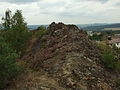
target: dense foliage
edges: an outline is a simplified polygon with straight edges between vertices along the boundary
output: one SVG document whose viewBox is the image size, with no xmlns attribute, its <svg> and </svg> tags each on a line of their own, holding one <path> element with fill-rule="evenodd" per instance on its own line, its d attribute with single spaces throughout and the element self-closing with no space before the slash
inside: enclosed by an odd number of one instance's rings
<svg viewBox="0 0 120 90">
<path fill-rule="evenodd" d="M 113 53 L 117 51 L 116 50 L 105 45 L 102 45 L 101 43 L 100 47 L 102 50 L 102 60 L 106 67 L 110 69 L 118 70 L 119 72 L 120 68 L 120 61 L 116 59 L 118 58 L 116 58 L 117 56 Z"/>
<path fill-rule="evenodd" d="M 98 35 L 94 34 L 93 36 L 89 36 L 89 37 L 91 40 L 102 41 L 103 37 L 102 35 Z"/>
<path fill-rule="evenodd" d="M 0 89 L 5 88 L 8 83 L 9 85 L 9 81 L 13 78 L 15 78 L 15 77 L 20 71 L 20 66 L 16 63 L 19 63 L 15 60 L 18 58 L 25 52 L 27 45 L 29 42 L 30 37 L 31 39 L 31 34 L 32 33 L 28 32 L 27 25 L 24 20 L 23 15 L 22 17 L 22 12 L 19 10 L 17 10 L 12 16 L 12 12 L 9 10 L 8 9 L 5 13 L 5 15 L 2 19 L 2 29 L 4 29 L 0 31 Z"/>
<path fill-rule="evenodd" d="M 17 52 L 17 53 L 22 54 L 25 50 L 29 42 L 30 36 L 31 38 L 31 33 L 29 33 L 26 31 L 22 31 L 8 30 L 10 31 L 3 32 L 2 35 L 5 39 L 7 43 L 8 42 L 10 44 L 11 48 Z"/>
<path fill-rule="evenodd" d="M 7 30 L 1 34 L 3 35 L 3 36 L 10 45 L 11 43 L 11 47 L 18 53 L 22 53 L 24 52 L 26 47 L 27 47 L 28 42 L 31 36 L 31 33 L 29 32 L 28 31 L 26 22 L 25 22 L 23 17 L 22 14 L 21 10 L 17 10 L 14 15 L 12 15 L 10 10 L 8 10 L 6 11 L 8 15 L 5 14 L 5 17 L 3 18 L 3 22 L 2 24 L 4 28 L 4 30 Z M 8 17 L 9 15 L 9 19 Z"/>
<path fill-rule="evenodd" d="M 12 48 L 10 48 L 9 44 L 5 42 L 4 38 L 2 37 L 0 37 L 0 89 L 5 87 L 9 82 L 10 79 L 16 76 L 20 69 L 17 65 L 16 60 L 17 57 L 18 59 L 19 55 L 17 53 L 12 50 Z"/>
</svg>

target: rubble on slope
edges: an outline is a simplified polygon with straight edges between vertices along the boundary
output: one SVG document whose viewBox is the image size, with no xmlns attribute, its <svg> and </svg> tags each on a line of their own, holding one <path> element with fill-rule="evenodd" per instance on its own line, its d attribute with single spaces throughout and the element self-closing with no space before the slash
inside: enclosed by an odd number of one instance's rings
<svg viewBox="0 0 120 90">
<path fill-rule="evenodd" d="M 54 86 L 61 88 L 61 90 L 118 90 L 115 81 L 118 76 L 115 74 L 107 71 L 104 67 L 101 60 L 100 61 L 100 56 L 101 54 L 96 44 L 97 43 L 95 43 L 88 39 L 86 32 L 79 29 L 77 26 L 73 25 L 66 25 L 62 23 L 58 23 L 53 22 L 48 28 L 48 31 L 49 33 L 38 39 L 34 44 L 31 51 L 27 54 L 28 55 L 23 56 L 22 60 L 25 60 L 31 63 L 29 67 L 36 70 L 40 71 L 42 70 L 47 73 L 47 77 L 45 78 L 51 78 L 47 80 L 51 80 L 52 80 L 57 83 L 52 83 L 52 81 L 51 81 L 51 85 L 53 85 L 54 89 L 50 87 L 49 86 L 47 81 L 46 80 L 42 80 L 38 81 L 38 83 L 42 83 L 41 86 L 41 87 L 46 86 L 47 89 L 40 89 L 38 88 L 33 86 L 31 86 L 35 88 L 35 90 L 60 90 L 60 89 L 55 88 Z M 41 74 L 38 78 L 42 78 Z M 29 89 L 31 88 L 30 86 Z"/>
</svg>

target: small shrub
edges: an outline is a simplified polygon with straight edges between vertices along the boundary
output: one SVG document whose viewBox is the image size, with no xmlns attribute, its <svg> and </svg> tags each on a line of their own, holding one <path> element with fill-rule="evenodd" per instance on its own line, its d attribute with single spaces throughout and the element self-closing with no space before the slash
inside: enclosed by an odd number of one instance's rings
<svg viewBox="0 0 120 90">
<path fill-rule="evenodd" d="M 97 45 L 99 49 L 100 48 L 102 52 L 103 53 L 105 52 L 103 51 L 109 50 L 113 50 L 107 45 L 102 43 L 98 43 Z"/>
<path fill-rule="evenodd" d="M 120 80 L 119 78 L 116 82 L 116 84 L 119 88 L 120 86 Z"/>
<path fill-rule="evenodd" d="M 120 61 L 119 61 L 115 63 L 115 68 L 120 71 Z"/>
<path fill-rule="evenodd" d="M 106 52 L 105 50 L 102 56 L 102 59 L 104 63 L 106 66 L 106 67 L 114 69 L 115 68 L 115 64 L 114 60 L 115 56 L 113 55 L 111 51 L 107 50 Z"/>
</svg>

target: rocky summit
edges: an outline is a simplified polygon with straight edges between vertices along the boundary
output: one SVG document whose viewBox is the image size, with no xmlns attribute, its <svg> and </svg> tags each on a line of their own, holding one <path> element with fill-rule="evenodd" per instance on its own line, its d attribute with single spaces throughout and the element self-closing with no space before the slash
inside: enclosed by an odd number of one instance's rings
<svg viewBox="0 0 120 90">
<path fill-rule="evenodd" d="M 85 31 L 81 30 L 75 25 L 66 25 L 63 23 L 57 23 L 53 22 L 53 23 L 49 25 L 47 34 L 43 36 L 38 38 L 33 44 L 31 49 L 22 57 L 22 61 L 23 59 L 29 63 L 28 67 L 34 70 L 28 70 L 27 72 L 18 83 L 15 83 L 14 88 L 8 90 L 119 90 L 119 89 L 116 85 L 116 79 L 120 76 L 106 69 L 101 59 L 100 60 L 101 55 L 101 51 L 100 50 L 97 46 L 97 44 L 89 39 Z"/>
</svg>

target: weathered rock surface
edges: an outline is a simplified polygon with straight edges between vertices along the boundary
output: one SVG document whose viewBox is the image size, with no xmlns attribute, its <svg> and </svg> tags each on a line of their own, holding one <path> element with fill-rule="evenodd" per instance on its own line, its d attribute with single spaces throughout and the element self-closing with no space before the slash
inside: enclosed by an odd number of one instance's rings
<svg viewBox="0 0 120 90">
<path fill-rule="evenodd" d="M 73 25 L 66 25 L 62 23 L 52 23 L 48 28 L 48 30 L 49 34 L 44 36 L 43 37 L 38 39 L 34 44 L 32 49 L 27 55 L 23 56 L 22 60 L 26 60 L 31 63 L 29 67 L 35 70 L 40 73 L 38 74 L 33 75 L 34 79 L 32 77 L 30 86 L 25 86 L 23 84 L 18 87 L 16 87 L 16 90 L 119 90 L 119 89 L 116 85 L 115 81 L 118 76 L 114 73 L 112 73 L 106 70 L 100 59 L 100 52 L 96 44 L 87 38 L 86 32 L 80 30 L 77 26 Z M 33 74 L 28 74 L 28 77 L 26 75 L 26 79 L 27 78 Z M 27 83 L 27 80 L 23 81 Z M 25 87 L 23 88 L 19 88 L 21 87 Z"/>
</svg>

